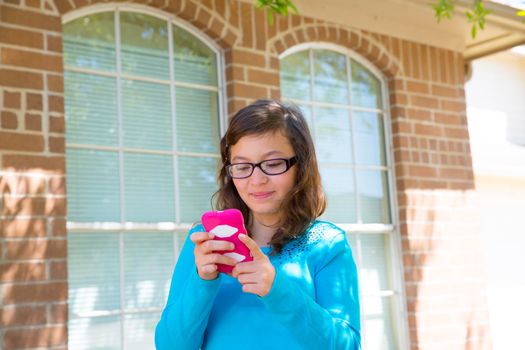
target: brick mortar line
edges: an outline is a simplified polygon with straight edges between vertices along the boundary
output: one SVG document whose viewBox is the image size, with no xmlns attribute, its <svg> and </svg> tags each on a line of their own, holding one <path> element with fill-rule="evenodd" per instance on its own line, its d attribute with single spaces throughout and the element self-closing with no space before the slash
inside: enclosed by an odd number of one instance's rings
<svg viewBox="0 0 525 350">
<path fill-rule="evenodd" d="M 1 195 L 5 195 L 9 198 L 18 199 L 30 198 L 37 199 L 65 199 L 68 197 L 64 194 L 55 194 L 51 192 L 37 193 L 15 193 L 7 191 L 3 191 Z"/>
<path fill-rule="evenodd" d="M 406 90 L 406 91 L 402 93 L 407 97 L 421 97 L 430 98 L 438 100 L 452 101 L 454 102 L 458 100 L 464 102 L 466 97 L 462 96 L 456 96 L 452 97 L 450 96 L 438 95 L 434 93 L 430 92 L 424 93 L 426 92 L 422 92 L 410 90 Z M 397 96 L 398 95 L 398 91 L 394 91 L 396 92 L 392 92 L 388 95 L 393 95 Z M 399 104 L 399 106 L 403 106 L 403 104 Z"/>
<path fill-rule="evenodd" d="M 68 302 L 66 301 L 53 301 L 49 302 L 29 302 L 14 304 L 9 304 L 1 306 L 0 307 L 0 308 L 4 307 L 5 308 L 15 308 L 20 306 L 21 307 L 31 307 L 48 306 L 46 305 L 55 306 L 63 306 L 68 304 Z"/>
<path fill-rule="evenodd" d="M 477 211 L 477 210 L 468 206 L 466 207 L 461 207 L 450 209 L 452 208 L 448 205 L 432 206 L 427 206 L 419 204 L 415 205 L 408 205 L 404 206 L 404 209 L 415 209 L 420 210 L 420 209 L 436 211 L 434 210 L 439 209 L 444 209 L 445 212 L 451 212 L 455 213 L 459 211 L 470 211 L 474 212 Z"/>
<path fill-rule="evenodd" d="M 41 286 L 55 284 L 64 284 L 64 280 L 57 281 L 53 280 L 48 280 L 46 281 L 37 281 L 27 282 L 25 281 L 20 283 L 16 282 L 4 282 L 3 281 L 2 286 L 6 287 L 21 286 Z M 19 305 L 17 304 L 8 304 L 11 305 Z M 57 302 L 61 302 L 59 301 L 54 301 Z"/>
<path fill-rule="evenodd" d="M 393 148 L 391 149 L 395 152 L 394 153 L 399 151 L 402 152 L 412 152 L 417 151 L 425 154 L 429 153 L 432 155 L 445 155 L 458 156 L 462 156 L 460 155 L 467 156 L 471 154 L 466 152 L 460 151 L 451 151 L 437 150 L 435 151 L 431 149 L 427 149 L 404 147 L 399 147 L 397 148 Z"/>
<path fill-rule="evenodd" d="M 33 7 L 23 3 L 19 5 L 16 5 L 12 4 L 18 8 L 25 10 L 27 9 L 31 10 L 40 11 L 39 13 L 43 13 L 52 15 L 56 15 L 59 13 L 55 12 L 52 12 L 57 9 L 55 7 L 54 10 L 52 10 L 46 9 L 46 5 L 45 7 L 46 1 L 44 0 L 41 2 L 39 7 Z M 50 4 L 54 5 L 53 3 Z"/>
<path fill-rule="evenodd" d="M 410 281 L 406 283 L 407 286 L 412 287 L 431 287 L 435 285 L 441 285 L 444 283 L 442 282 L 426 282 L 422 284 L 422 283 Z M 470 280 L 465 282 L 466 285 L 478 286 L 480 283 L 480 281 L 476 281 Z M 439 315 L 445 313 L 438 310 L 436 311 L 431 312 Z M 449 283 L 447 287 L 454 289 L 454 287 L 450 287 Z M 481 295 L 485 293 L 480 293 Z"/>
<path fill-rule="evenodd" d="M 61 34 L 61 32 L 59 32 L 43 29 L 45 28 L 37 28 L 16 24 L 5 22 L 0 22 L 0 27 L 4 26 L 5 27 L 16 29 L 21 29 L 29 31 L 33 31 L 37 33 L 40 33 L 45 34 L 43 38 L 44 40 L 42 41 L 46 41 L 45 40 L 47 34 L 52 34 L 56 36 Z M 36 13 L 41 14 L 41 11 Z M 60 16 L 55 16 L 58 17 Z M 24 47 L 26 46 L 21 46 Z"/>
<path fill-rule="evenodd" d="M 10 331 L 31 330 L 38 330 L 42 328 L 57 327 L 61 327 L 65 324 L 63 323 L 47 323 L 47 322 L 43 324 L 33 325 L 18 325 L 10 327 L 6 327 L 4 328 L 9 328 Z M 23 348 L 23 350 L 28 350 L 30 349 Z M 30 348 L 33 349 L 41 349 L 39 348 Z M 8 304 L 11 305 L 15 305 L 13 304 Z M 49 348 L 44 348 L 47 349 Z"/>
<path fill-rule="evenodd" d="M 480 236 L 472 234 L 452 234 L 450 235 L 441 236 L 438 238 L 434 238 L 429 242 L 428 237 L 424 238 L 424 236 L 410 236 L 410 238 L 406 238 L 406 241 L 420 241 L 432 244 L 432 242 L 439 243 L 453 243 L 457 242 L 458 238 L 465 240 L 478 240 Z M 403 254 L 415 255 L 413 254 L 418 253 L 422 255 L 427 255 L 425 254 L 434 249 L 430 248 L 421 248 L 413 247 L 410 252 L 406 252 Z M 456 248 L 458 249 L 452 249 L 448 248 L 447 251 L 466 252 L 478 252 L 477 248 L 474 250 L 468 250 L 460 249 L 461 247 Z M 431 224 L 433 223 L 419 222 L 418 225 L 426 226 L 426 224 Z M 445 223 L 457 223 L 457 221 L 442 221 Z M 445 256 L 449 255 L 447 253 Z"/>
<path fill-rule="evenodd" d="M 42 54 L 46 54 L 50 56 L 57 57 L 62 57 L 63 55 L 63 50 L 62 52 L 52 51 L 48 49 L 46 49 L 47 44 L 47 40 L 43 40 L 44 42 L 44 47 L 43 49 L 39 49 L 32 47 L 16 45 L 11 44 L 2 42 L 0 42 L 0 49 L 3 48 L 15 49 L 15 50 L 34 53 Z M 3 67 L 6 64 L 2 64 Z"/>
<path fill-rule="evenodd" d="M 234 63 L 236 64 L 228 64 L 225 68 L 225 70 L 229 68 L 234 68 L 236 67 L 246 69 L 256 69 L 264 72 L 271 73 L 277 73 L 278 76 L 280 73 L 280 71 L 276 69 L 272 69 L 265 66 L 266 67 L 261 67 L 256 65 L 244 64 Z M 228 83 L 234 81 L 240 81 L 238 80 L 230 80 L 232 81 L 228 81 Z"/>
<path fill-rule="evenodd" d="M 421 225 L 425 226 L 430 225 L 437 227 L 444 224 L 449 225 L 460 225 L 465 224 L 464 218 L 458 219 L 448 217 L 444 217 L 433 221 L 424 220 L 420 219 L 407 219 L 400 222 L 407 225 Z M 454 240 L 459 237 L 466 238 L 470 237 L 473 238 L 479 236 L 472 234 L 466 234 L 462 235 L 454 234 L 450 240 Z M 460 210 L 452 210 L 450 211 L 445 211 L 437 212 L 437 213 L 439 217 L 439 212 L 445 216 L 450 213 L 455 213 Z M 436 212 L 435 210 L 429 210 L 425 211 L 415 211 L 421 213 L 431 213 L 435 214 Z M 476 220 L 474 218 L 470 218 L 467 222 L 469 226 L 471 225 L 470 221 L 471 222 Z M 429 236 L 425 239 L 429 242 Z"/>
<path fill-rule="evenodd" d="M 12 8 L 17 9 L 21 9 L 25 10 L 27 9 L 32 11 L 30 12 L 34 12 L 40 14 L 44 11 L 51 11 L 49 10 L 45 10 L 45 6 L 44 9 L 31 7 L 27 5 L 21 5 L 23 4 L 18 5 L 16 4 L 2 3 L 1 6 L 9 7 Z M 58 15 L 55 13 L 50 13 L 53 15 Z M 44 3 L 41 3 L 41 8 L 43 4 Z"/>
<path fill-rule="evenodd" d="M 0 175 L 9 176 L 13 176 L 27 178 L 35 178 L 39 179 L 40 178 L 44 180 L 45 180 L 52 177 L 60 178 L 65 177 L 65 174 L 58 175 L 56 174 L 46 174 L 38 173 L 24 172 L 4 171 L 0 171 Z"/>
<path fill-rule="evenodd" d="M 3 128 L 5 129 L 0 129 L 0 132 L 14 134 L 22 136 L 46 136 L 43 131 L 39 131 L 22 129 L 7 129 Z M 8 111 L 18 114 L 23 114 L 22 117 L 25 117 L 25 114 L 40 114 L 42 119 L 44 119 L 44 111 L 26 110 L 17 110 L 13 111 Z M 65 134 L 61 133 L 54 132 L 50 132 L 46 135 L 51 136 L 60 136 L 65 137 Z M 9 154 L 9 152 L 13 152 L 13 150 L 4 149 L 2 150 L 4 154 Z M 22 152 L 30 152 L 28 151 L 19 151 Z M 16 150 L 15 153 L 19 154 Z M 25 123 L 21 126 L 25 126 Z M 40 154 L 42 153 L 37 153 Z"/>
<path fill-rule="evenodd" d="M 28 72 L 36 74 L 43 74 L 43 89 L 32 90 L 31 88 L 22 88 L 28 91 L 38 91 L 43 92 L 45 87 L 47 84 L 47 77 L 46 73 L 57 74 L 63 74 L 63 70 L 61 71 L 56 71 L 44 69 L 38 69 L 29 67 L 21 66 L 10 65 L 3 63 L 0 67 L 0 69 L 7 69 L 17 71 L 24 73 Z M 64 92 L 57 92 L 51 91 L 51 95 L 64 95 Z M 10 86 L 5 86 L 8 88 Z"/>
<path fill-rule="evenodd" d="M 0 215 L 0 220 L 10 220 L 8 221 L 17 220 L 25 220 L 46 219 L 55 219 L 53 220 L 60 219 L 66 219 L 67 216 L 60 216 L 56 215 L 52 216 L 48 215 L 33 215 L 29 216 L 23 215 L 16 215 L 12 216 Z"/>
<path fill-rule="evenodd" d="M 44 158 L 50 158 L 48 157 L 57 158 L 61 158 L 59 157 L 65 158 L 65 153 L 51 153 L 47 152 L 29 151 L 6 150 L 4 152 L 2 149 L 2 155 L 17 156 L 17 155 L 28 156 L 36 156 Z M 40 135 L 44 137 L 49 136 L 59 136 L 63 137 L 66 135 L 62 134 L 52 133 L 47 133 L 47 135 L 42 132 Z M 27 135 L 21 132 L 19 133 L 16 134 Z M 57 176 L 62 174 L 54 174 L 54 176 Z M 47 170 L 45 170 L 49 172 L 51 171 Z M 55 170 L 59 170 L 61 169 L 57 169 Z"/>
</svg>

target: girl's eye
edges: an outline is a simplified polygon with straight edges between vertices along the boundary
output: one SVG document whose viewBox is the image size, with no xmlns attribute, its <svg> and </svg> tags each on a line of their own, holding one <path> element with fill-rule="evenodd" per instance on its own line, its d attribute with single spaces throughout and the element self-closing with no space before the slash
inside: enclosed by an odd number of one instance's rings
<svg viewBox="0 0 525 350">
<path fill-rule="evenodd" d="M 246 164 L 247 165 L 242 164 L 244 165 L 236 165 L 235 168 L 236 171 L 246 171 L 250 170 L 251 166 Z"/>
<path fill-rule="evenodd" d="M 280 161 L 272 161 L 265 163 L 265 166 L 270 168 L 274 168 L 279 167 L 283 165 L 283 161 L 279 160 Z"/>
</svg>

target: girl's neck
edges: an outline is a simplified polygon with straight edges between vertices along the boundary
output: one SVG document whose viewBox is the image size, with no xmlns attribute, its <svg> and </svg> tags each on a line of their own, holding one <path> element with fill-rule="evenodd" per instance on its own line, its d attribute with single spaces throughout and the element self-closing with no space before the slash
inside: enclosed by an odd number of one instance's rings
<svg viewBox="0 0 525 350">
<path fill-rule="evenodd" d="M 277 229 L 278 222 L 266 222 L 258 218 L 254 217 L 250 229 L 251 237 L 260 247 L 264 247 L 268 246 L 271 240 Z"/>
</svg>

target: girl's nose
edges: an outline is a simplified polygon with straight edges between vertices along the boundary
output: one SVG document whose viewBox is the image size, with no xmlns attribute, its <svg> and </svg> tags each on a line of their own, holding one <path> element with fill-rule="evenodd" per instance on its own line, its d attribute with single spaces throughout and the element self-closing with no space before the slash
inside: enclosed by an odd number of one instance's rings
<svg viewBox="0 0 525 350">
<path fill-rule="evenodd" d="M 255 167 L 255 168 L 250 178 L 250 181 L 254 184 L 266 183 L 268 180 L 268 175 L 265 174 L 259 167 Z"/>
</svg>

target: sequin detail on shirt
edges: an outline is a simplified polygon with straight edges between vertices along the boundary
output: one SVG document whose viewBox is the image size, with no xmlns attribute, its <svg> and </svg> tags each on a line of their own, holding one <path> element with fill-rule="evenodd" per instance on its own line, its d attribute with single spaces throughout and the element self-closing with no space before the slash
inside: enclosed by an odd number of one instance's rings
<svg viewBox="0 0 525 350">
<path fill-rule="evenodd" d="M 315 221 L 309 226 L 304 234 L 297 238 L 289 242 L 285 245 L 280 253 L 274 256 L 270 255 L 270 259 L 274 264 L 281 265 L 286 262 L 290 262 L 300 260 L 304 254 L 308 253 L 310 250 L 320 242 L 325 240 L 329 240 L 338 234 L 342 232 L 342 230 L 333 224 L 328 222 L 320 221 Z"/>
</svg>

